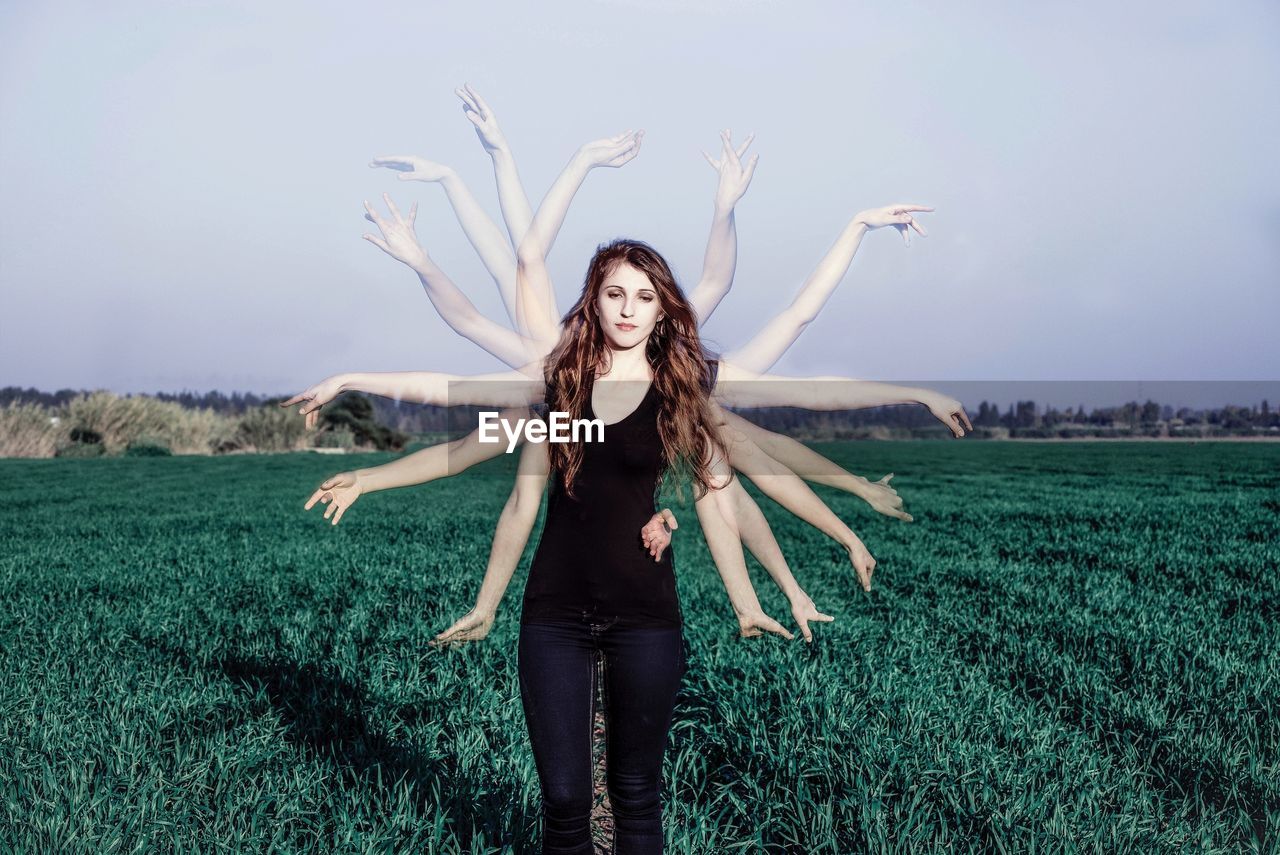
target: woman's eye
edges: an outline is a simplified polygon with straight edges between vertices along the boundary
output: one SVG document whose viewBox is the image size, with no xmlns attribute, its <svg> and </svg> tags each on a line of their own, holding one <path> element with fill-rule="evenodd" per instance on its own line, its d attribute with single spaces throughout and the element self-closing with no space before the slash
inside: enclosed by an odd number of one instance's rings
<svg viewBox="0 0 1280 855">
<path fill-rule="evenodd" d="M 652 302 L 654 298 L 650 296 L 643 296 L 641 301 L 648 303 Z"/>
</svg>

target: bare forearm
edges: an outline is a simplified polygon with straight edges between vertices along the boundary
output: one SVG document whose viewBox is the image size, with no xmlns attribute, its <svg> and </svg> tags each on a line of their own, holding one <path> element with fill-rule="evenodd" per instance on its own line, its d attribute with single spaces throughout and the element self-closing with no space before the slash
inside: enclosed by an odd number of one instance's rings
<svg viewBox="0 0 1280 855">
<path fill-rule="evenodd" d="M 732 412 L 724 411 L 723 415 L 731 429 L 744 435 L 756 445 L 764 454 L 805 480 L 833 487 L 865 498 L 865 487 L 869 483 L 866 478 L 852 473 L 794 439 L 765 429 Z"/>
<path fill-rule="evenodd" d="M 736 265 L 737 244 L 736 223 L 733 208 L 717 204 L 715 208 L 705 254 L 701 278 L 689 298 L 700 325 L 705 323 L 732 286 Z"/>
<path fill-rule="evenodd" d="M 498 286 L 505 306 L 513 320 L 515 282 L 514 277 L 515 260 L 513 251 L 498 227 L 479 204 L 463 180 L 451 170 L 441 183 L 467 238 L 487 270 Z"/>
<path fill-rule="evenodd" d="M 540 356 L 543 350 L 534 341 L 495 322 L 481 314 L 474 304 L 428 256 L 413 264 L 426 293 L 439 314 L 454 331 L 476 344 L 509 366 L 518 367 Z"/>
<path fill-rule="evenodd" d="M 733 510 L 742 542 L 763 566 L 783 594 L 790 600 L 802 596 L 803 592 L 789 567 L 764 514 L 739 481 L 735 479 L 727 489 L 732 490 Z"/>
<path fill-rule="evenodd" d="M 730 524 L 731 514 L 726 514 L 721 502 L 717 501 L 717 493 L 709 493 L 695 503 L 696 508 L 705 539 L 736 615 L 750 614 L 760 609 L 758 598 L 750 580 L 742 551 L 739 533 Z"/>
<path fill-rule="evenodd" d="M 847 272 L 868 228 L 855 218 L 845 229 L 808 278 L 791 304 L 767 323 L 765 327 L 743 346 L 726 355 L 726 359 L 749 370 L 763 372 L 771 368 L 816 317 Z"/>
<path fill-rule="evenodd" d="M 796 474 L 768 456 L 747 438 L 729 445 L 730 461 L 734 468 L 748 477 L 764 492 L 790 512 L 830 537 L 847 550 L 857 542 L 856 536 L 834 513 Z"/>
<path fill-rule="evenodd" d="M 537 388 L 540 382 L 518 372 L 468 377 L 430 372 L 354 372 L 339 375 L 341 391 L 357 391 L 403 401 L 441 406 L 472 405 L 482 406 L 519 407 L 539 400 Z"/>
<path fill-rule="evenodd" d="M 495 613 L 503 597 L 529 538 L 538 510 L 536 503 L 520 500 L 513 494 L 502 511 L 496 531 L 485 574 L 476 602 L 476 609 Z"/>
<path fill-rule="evenodd" d="M 529 229 L 533 219 L 533 213 L 517 169 L 516 163 L 512 154 L 508 148 L 501 148 L 491 152 L 500 206 L 512 247 L 519 246 Z"/>
<path fill-rule="evenodd" d="M 740 407 L 789 406 L 817 410 L 846 410 L 905 404 L 921 403 L 928 390 L 836 376 L 788 377 L 743 371 L 740 366 L 726 359 L 721 364 L 721 369 L 715 393 L 723 402 Z"/>
<path fill-rule="evenodd" d="M 376 467 L 356 470 L 363 492 L 372 492 L 421 484 L 456 475 L 481 462 L 500 456 L 507 448 L 507 442 L 481 442 L 479 430 L 452 442 L 438 444 Z M 531 417 L 531 411 L 526 408 L 512 408 L 501 413 L 500 419 L 513 424 L 517 419 Z"/>
</svg>

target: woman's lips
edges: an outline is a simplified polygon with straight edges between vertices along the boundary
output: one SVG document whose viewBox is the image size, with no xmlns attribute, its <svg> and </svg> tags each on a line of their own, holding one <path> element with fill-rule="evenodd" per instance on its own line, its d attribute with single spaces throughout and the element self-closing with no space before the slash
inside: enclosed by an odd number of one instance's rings
<svg viewBox="0 0 1280 855">
<path fill-rule="evenodd" d="M 618 323 L 614 325 L 624 331 L 630 331 L 636 328 L 636 324 L 624 323 Z"/>
</svg>

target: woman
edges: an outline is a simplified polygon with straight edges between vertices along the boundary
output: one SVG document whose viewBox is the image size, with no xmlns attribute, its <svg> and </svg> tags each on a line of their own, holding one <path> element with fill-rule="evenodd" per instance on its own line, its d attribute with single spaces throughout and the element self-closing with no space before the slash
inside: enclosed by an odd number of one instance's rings
<svg viewBox="0 0 1280 855">
<path fill-rule="evenodd" d="M 675 699 L 686 662 L 672 560 L 654 520 L 654 495 L 666 469 L 687 470 L 698 498 L 697 510 L 744 636 L 768 631 L 793 636 L 762 611 L 750 582 L 721 488 L 731 477 L 708 396 L 713 373 L 698 339 L 696 317 L 662 257 L 642 242 L 616 241 L 595 253 L 580 299 L 565 319 L 562 340 L 544 361 L 545 400 L 549 409 L 604 421 L 604 442 L 576 444 L 525 443 L 513 493 L 500 517 L 487 570 L 474 609 L 439 637 L 450 642 L 485 638 L 533 527 L 549 472 L 555 472 L 544 529 L 534 557 L 523 600 L 518 669 L 522 701 L 544 796 L 544 852 L 590 852 L 591 736 L 597 655 L 602 658 L 607 720 L 608 785 L 618 851 L 659 852 L 663 847 L 658 783 Z M 364 490 L 411 483 L 399 461 L 362 472 L 359 478 L 330 478 L 309 500 L 328 504 L 335 521 Z M 528 389 L 484 388 L 504 404 L 519 405 Z M 807 619 L 832 620 L 813 609 Z"/>
</svg>

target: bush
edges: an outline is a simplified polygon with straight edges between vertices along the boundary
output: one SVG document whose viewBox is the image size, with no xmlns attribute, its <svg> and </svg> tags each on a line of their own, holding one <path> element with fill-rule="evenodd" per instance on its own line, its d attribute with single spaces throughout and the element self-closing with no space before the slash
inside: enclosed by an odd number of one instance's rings
<svg viewBox="0 0 1280 855">
<path fill-rule="evenodd" d="M 11 403 L 0 409 L 0 457 L 13 457 L 36 458 L 54 456 L 60 445 L 65 445 L 68 439 L 65 423 L 55 417 L 53 412 L 37 404 L 23 404 Z"/>
<path fill-rule="evenodd" d="M 355 436 L 353 431 L 344 426 L 334 426 L 320 432 L 314 442 L 315 447 L 322 448 L 338 448 L 350 450 L 355 447 Z"/>
<path fill-rule="evenodd" d="M 365 396 L 357 394 L 345 394 L 322 412 L 322 423 L 332 429 L 347 429 L 353 434 L 355 443 L 362 445 L 373 445 L 379 450 L 401 450 L 409 438 L 406 434 L 386 427 L 376 421 L 372 402 Z"/>
<path fill-rule="evenodd" d="M 273 403 L 249 410 L 240 419 L 235 438 L 240 446 L 263 452 L 289 451 L 307 447 L 308 439 L 304 420 L 289 409 L 283 409 Z"/>
<path fill-rule="evenodd" d="M 123 397 L 101 391 L 75 397 L 67 404 L 62 418 L 82 435 L 97 434 L 107 453 L 114 454 L 122 452 L 135 442 L 147 441 L 162 445 L 177 453 L 209 454 L 234 434 L 235 420 L 208 409 L 189 410 L 174 402 L 167 402 L 143 396 Z"/>
</svg>

